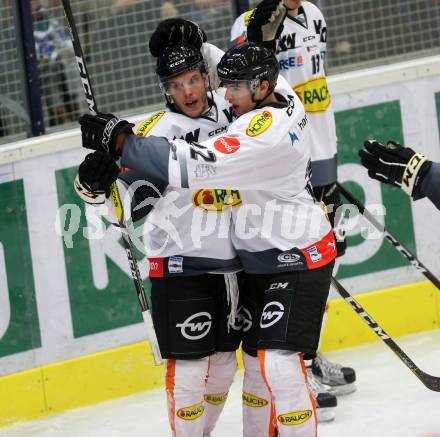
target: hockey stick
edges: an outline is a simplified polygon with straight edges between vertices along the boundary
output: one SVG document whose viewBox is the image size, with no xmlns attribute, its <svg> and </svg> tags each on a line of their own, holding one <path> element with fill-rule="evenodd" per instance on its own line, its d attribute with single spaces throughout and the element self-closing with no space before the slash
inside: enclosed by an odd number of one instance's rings
<svg viewBox="0 0 440 437">
<path fill-rule="evenodd" d="M 395 342 L 377 323 L 353 297 L 333 276 L 331 281 L 341 296 L 375 333 L 397 356 L 416 376 L 428 389 L 435 391 L 440 392 L 440 377 L 436 377 L 426 373 L 421 370 L 406 354 Z"/>
<path fill-rule="evenodd" d="M 125 222 L 122 203 L 117 184 L 113 183 L 111 187 L 111 194 L 115 209 L 117 218 L 121 229 L 124 245 L 128 260 L 133 280 L 142 312 L 143 319 L 146 325 L 148 338 L 153 353 L 155 365 L 161 365 L 162 359 L 147 300 L 146 295 L 135 254 L 133 244 L 129 235 Z M 69 0 L 61 0 L 63 5 L 66 22 L 70 33 L 74 51 L 77 62 L 84 91 L 89 110 L 95 116 L 98 111 L 86 64 Z"/>
<path fill-rule="evenodd" d="M 410 264 L 418 270 L 440 290 L 440 282 L 436 276 L 425 267 L 415 255 L 414 255 L 395 238 L 365 207 L 362 203 L 358 200 L 338 182 L 337 184 L 342 194 L 346 199 L 357 207 L 362 215 L 378 230 L 383 233 L 385 238 L 408 260 Z"/>
</svg>

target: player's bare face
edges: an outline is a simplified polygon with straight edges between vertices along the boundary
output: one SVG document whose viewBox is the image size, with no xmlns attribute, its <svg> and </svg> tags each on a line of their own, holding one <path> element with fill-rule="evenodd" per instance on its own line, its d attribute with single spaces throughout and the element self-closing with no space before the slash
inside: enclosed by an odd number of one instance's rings
<svg viewBox="0 0 440 437">
<path fill-rule="evenodd" d="M 208 109 L 207 89 L 208 85 L 208 79 L 206 74 L 202 74 L 197 70 L 193 70 L 181 74 L 171 79 L 167 82 L 166 88 L 167 94 L 171 96 L 177 108 L 190 118 L 198 118 L 202 113 Z"/>
<path fill-rule="evenodd" d="M 283 2 L 286 7 L 289 11 L 294 11 L 298 9 L 301 5 L 301 0 L 283 0 Z"/>
<path fill-rule="evenodd" d="M 226 89 L 225 98 L 231 105 L 235 114 L 238 116 L 240 116 L 254 109 L 255 105 L 252 99 L 252 95 L 246 83 L 237 83 L 233 84 L 226 84 L 224 85 Z"/>
</svg>

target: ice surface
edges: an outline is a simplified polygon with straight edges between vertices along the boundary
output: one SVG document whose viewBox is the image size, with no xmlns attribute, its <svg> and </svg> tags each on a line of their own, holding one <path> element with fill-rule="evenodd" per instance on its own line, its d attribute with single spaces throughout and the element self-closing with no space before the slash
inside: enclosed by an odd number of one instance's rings
<svg viewBox="0 0 440 437">
<path fill-rule="evenodd" d="M 400 361 L 383 343 L 376 343 L 360 347 L 326 354 L 332 361 L 354 367 L 357 373 L 357 391 L 345 397 L 339 397 L 335 422 L 318 425 L 318 437 L 440 437 L 440 393 L 429 391 Z M 168 425 L 164 391 L 156 390 L 89 407 L 75 410 L 59 415 L 32 422 L 18 424 L 8 428 L 0 428 L 0 437 L 84 437 L 165 437 L 171 435 Z M 436 376 L 440 376 L 440 329 L 425 333 L 398 339 L 398 343 L 421 369 Z M 238 437 L 242 435 L 241 420 L 241 391 L 242 371 L 236 377 L 228 400 L 213 437 Z"/>
</svg>

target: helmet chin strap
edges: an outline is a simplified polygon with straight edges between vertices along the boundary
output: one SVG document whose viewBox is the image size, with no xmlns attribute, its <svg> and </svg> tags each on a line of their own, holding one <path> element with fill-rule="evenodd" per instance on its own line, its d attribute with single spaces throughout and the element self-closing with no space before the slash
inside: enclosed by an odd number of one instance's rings
<svg viewBox="0 0 440 437">
<path fill-rule="evenodd" d="M 262 103 L 267 99 L 274 90 L 274 87 L 269 87 L 266 93 L 262 99 L 255 99 L 255 97 L 256 91 L 252 92 L 251 95 L 252 102 L 256 103 L 253 109 L 257 109 L 260 108 Z"/>
<path fill-rule="evenodd" d="M 211 110 L 212 108 L 215 104 L 212 87 L 211 86 L 209 74 L 208 75 L 208 86 L 206 90 L 207 91 L 207 95 L 208 105 L 209 105 L 208 110 Z M 208 92 L 210 93 L 210 97 L 209 99 Z"/>
</svg>

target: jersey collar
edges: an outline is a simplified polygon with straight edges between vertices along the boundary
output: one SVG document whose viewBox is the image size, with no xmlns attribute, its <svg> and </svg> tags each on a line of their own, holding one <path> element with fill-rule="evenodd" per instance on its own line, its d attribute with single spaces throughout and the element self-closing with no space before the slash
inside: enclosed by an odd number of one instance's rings
<svg viewBox="0 0 440 437">
<path fill-rule="evenodd" d="M 217 122 L 218 120 L 218 109 L 216 104 L 214 100 L 208 97 L 209 107 L 205 112 L 201 114 L 199 118 L 203 118 L 212 121 Z"/>
<path fill-rule="evenodd" d="M 288 15 L 285 17 L 293 21 L 306 29 L 308 29 L 308 25 L 307 16 L 303 7 L 304 6 L 300 6 L 298 10 L 298 14 L 296 17 L 292 17 Z"/>
</svg>

